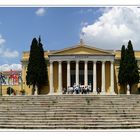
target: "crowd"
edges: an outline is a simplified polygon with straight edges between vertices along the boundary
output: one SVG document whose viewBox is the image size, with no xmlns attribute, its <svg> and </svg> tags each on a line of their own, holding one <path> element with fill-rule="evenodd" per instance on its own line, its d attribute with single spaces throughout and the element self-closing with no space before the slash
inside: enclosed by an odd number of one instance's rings
<svg viewBox="0 0 140 140">
<path fill-rule="evenodd" d="M 78 85 L 74 84 L 73 87 L 68 87 L 67 90 L 65 88 L 63 92 L 66 94 L 66 93 L 69 94 L 75 94 L 73 93 L 77 94 L 81 93 L 82 94 L 87 94 L 92 91 L 91 86 L 91 85 L 86 86 L 84 85 Z"/>
</svg>

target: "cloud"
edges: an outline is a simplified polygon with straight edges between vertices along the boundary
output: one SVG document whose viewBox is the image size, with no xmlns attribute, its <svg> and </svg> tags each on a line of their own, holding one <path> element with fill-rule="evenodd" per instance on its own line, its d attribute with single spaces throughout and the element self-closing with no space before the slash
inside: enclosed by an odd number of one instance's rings
<svg viewBox="0 0 140 140">
<path fill-rule="evenodd" d="M 2 56 L 8 58 L 15 58 L 19 56 L 19 53 L 16 51 L 11 51 L 10 49 L 6 49 L 3 53 Z"/>
<path fill-rule="evenodd" d="M 95 46 L 99 48 L 108 49 L 116 49 L 114 50 L 121 49 L 122 44 L 127 44 L 128 41 L 131 40 L 133 45 L 134 49 L 140 49 L 139 47 L 140 43 L 140 35 L 139 37 L 140 31 L 140 8 L 134 7 L 114 7 L 112 8 L 102 9 L 103 13 L 102 14 L 93 24 L 87 25 L 82 27 L 81 33 L 80 35 L 83 39 L 87 44 Z"/>
<path fill-rule="evenodd" d="M 93 12 L 95 10 L 92 8 L 87 8 L 89 9 L 85 8 L 87 9 L 84 8 L 80 9 L 78 12 L 77 10 L 77 14 L 85 14 Z"/>
<path fill-rule="evenodd" d="M 88 22 L 86 22 L 82 21 L 81 23 L 81 27 L 86 27 L 88 24 Z"/>
<path fill-rule="evenodd" d="M 2 36 L 1 34 L 0 36 L 0 45 L 3 45 L 6 41 Z"/>
<path fill-rule="evenodd" d="M 20 64 L 14 64 L 8 65 L 10 64 L 5 64 L 0 66 L 0 71 L 8 71 L 12 69 L 12 70 L 16 70 L 21 71 L 22 69 L 22 65 Z"/>
<path fill-rule="evenodd" d="M 44 16 L 46 12 L 46 9 L 44 8 L 41 8 L 37 9 L 38 10 L 34 13 L 38 16 Z"/>
<path fill-rule="evenodd" d="M 0 57 L 3 58 L 15 58 L 19 56 L 19 52 L 15 50 L 10 50 L 9 48 L 5 47 L 6 40 L 1 36 L 3 35 L 0 35 Z"/>
</svg>

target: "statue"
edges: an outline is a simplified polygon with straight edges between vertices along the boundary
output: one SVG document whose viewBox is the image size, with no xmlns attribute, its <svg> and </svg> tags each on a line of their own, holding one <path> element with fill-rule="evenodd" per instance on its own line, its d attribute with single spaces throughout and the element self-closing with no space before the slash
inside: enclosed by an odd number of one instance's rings
<svg viewBox="0 0 140 140">
<path fill-rule="evenodd" d="M 127 95 L 130 95 L 130 87 L 128 83 L 127 86 Z"/>
<path fill-rule="evenodd" d="M 34 95 L 38 95 L 38 90 L 37 86 L 35 86 L 35 90 Z"/>
</svg>

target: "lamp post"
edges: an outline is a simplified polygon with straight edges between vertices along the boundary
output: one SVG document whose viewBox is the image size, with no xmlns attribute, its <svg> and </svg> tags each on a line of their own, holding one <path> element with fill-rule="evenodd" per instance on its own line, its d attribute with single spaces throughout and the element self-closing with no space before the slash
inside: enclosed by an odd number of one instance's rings
<svg viewBox="0 0 140 140">
<path fill-rule="evenodd" d="M 0 72 L 0 96 L 2 96 L 2 72 Z"/>
</svg>

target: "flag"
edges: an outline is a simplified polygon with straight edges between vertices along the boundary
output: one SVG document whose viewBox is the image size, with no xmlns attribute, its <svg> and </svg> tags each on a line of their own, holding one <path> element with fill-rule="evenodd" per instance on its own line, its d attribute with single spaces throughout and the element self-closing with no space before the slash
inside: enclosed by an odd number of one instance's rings
<svg viewBox="0 0 140 140">
<path fill-rule="evenodd" d="M 1 73 L 0 78 L 0 83 L 2 84 L 6 84 L 6 80 L 5 82 L 6 77 Z"/>
</svg>

